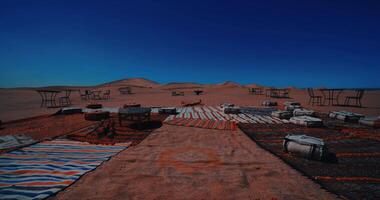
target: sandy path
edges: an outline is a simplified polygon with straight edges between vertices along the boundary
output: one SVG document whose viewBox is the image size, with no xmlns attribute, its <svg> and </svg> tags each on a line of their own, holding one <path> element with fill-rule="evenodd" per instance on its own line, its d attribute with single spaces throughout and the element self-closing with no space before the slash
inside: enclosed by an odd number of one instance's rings
<svg viewBox="0 0 380 200">
<path fill-rule="evenodd" d="M 273 198 L 282 199 L 334 199 L 334 196 L 321 189 L 318 185 L 307 179 L 272 155 L 260 148 L 243 133 L 239 131 L 221 131 L 165 125 L 152 133 L 148 138 L 138 145 L 122 152 L 94 171 L 84 176 L 80 180 L 51 199 L 269 199 Z"/>
</svg>

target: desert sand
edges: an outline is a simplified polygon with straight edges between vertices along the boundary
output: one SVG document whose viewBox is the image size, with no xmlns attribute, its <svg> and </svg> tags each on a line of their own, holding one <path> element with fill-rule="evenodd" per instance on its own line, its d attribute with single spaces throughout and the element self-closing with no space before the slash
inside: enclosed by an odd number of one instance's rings
<svg viewBox="0 0 380 200">
<path fill-rule="evenodd" d="M 73 89 L 82 89 L 111 90 L 111 99 L 96 101 L 96 103 L 101 103 L 105 106 L 119 107 L 126 103 L 138 103 L 144 106 L 180 106 L 182 101 L 196 101 L 200 99 L 207 105 L 215 106 L 226 102 L 233 103 L 240 106 L 261 106 L 261 102 L 268 99 L 276 101 L 281 105 L 286 101 L 298 101 L 304 106 L 320 112 L 325 112 L 343 110 L 355 112 L 371 116 L 376 116 L 380 115 L 380 91 L 366 91 L 362 100 L 363 108 L 336 106 L 314 106 L 308 105 L 309 98 L 306 90 L 290 88 L 290 99 L 279 99 L 267 97 L 264 95 L 253 95 L 248 93 L 248 87 L 231 82 L 226 82 L 219 84 L 209 85 L 205 85 L 193 83 L 174 83 L 161 85 L 152 81 L 138 78 L 112 82 L 92 87 L 76 87 Z M 58 108 L 40 108 L 41 98 L 34 88 L 29 89 L 0 89 L 0 120 L 7 121 L 36 116 L 44 114 L 52 114 L 59 110 Z M 84 106 L 93 101 L 85 101 L 81 100 L 78 92 L 72 92 L 71 99 L 74 106 Z M 121 95 L 117 89 L 125 86 L 131 86 L 134 94 L 128 95 Z M 353 91 L 345 91 L 340 96 L 340 104 L 344 102 L 345 96 L 349 95 L 353 95 Z M 185 91 L 185 96 L 171 96 L 171 91 Z M 204 90 L 204 94 L 197 96 L 192 92 L 196 89 Z"/>
<path fill-rule="evenodd" d="M 327 192 L 273 155 L 260 148 L 241 131 L 225 131 L 165 125 L 150 134 L 143 142 L 120 153 L 94 171 L 87 174 L 71 186 L 67 188 L 51 199 L 239 199 L 334 199 L 335 196 Z M 143 79 L 128 79 L 90 87 L 75 87 L 75 89 L 83 89 L 111 90 L 111 98 L 107 100 L 87 101 L 81 100 L 78 92 L 73 92 L 71 98 L 73 105 L 81 107 L 91 103 L 100 103 L 106 106 L 118 107 L 128 103 L 138 103 L 144 106 L 180 106 L 182 101 L 197 101 L 201 99 L 204 104 L 214 106 L 227 102 L 240 106 L 261 106 L 261 101 L 270 99 L 276 101 L 281 105 L 285 101 L 299 101 L 303 106 L 322 112 L 341 110 L 351 111 L 367 115 L 380 115 L 380 91 L 370 91 L 365 93 L 363 100 L 364 108 L 333 106 L 307 106 L 308 98 L 307 91 L 294 88 L 290 90 L 290 99 L 272 99 L 263 95 L 257 95 L 249 94 L 248 88 L 232 82 L 210 85 L 205 85 L 193 83 L 172 83 L 163 85 Z M 0 89 L 0 119 L 4 122 L 13 122 L 20 119 L 55 113 L 60 108 L 40 108 L 41 98 L 34 88 L 18 89 Z M 133 94 L 121 95 L 117 89 L 126 86 L 132 87 Z M 185 96 L 171 96 L 171 91 L 185 91 Z M 204 94 L 198 96 L 192 92 L 196 89 L 204 90 Z M 343 92 L 340 99 L 341 103 L 346 95 L 351 95 L 353 91 Z M 17 130 L 29 131 L 22 127 Z M 9 128 L 14 123 L 6 123 Z M 46 126 L 46 131 L 52 130 Z M 63 127 L 61 121 L 58 126 Z M 27 124 L 28 128 L 34 124 Z M 55 131 L 54 136 L 59 134 Z"/>
</svg>

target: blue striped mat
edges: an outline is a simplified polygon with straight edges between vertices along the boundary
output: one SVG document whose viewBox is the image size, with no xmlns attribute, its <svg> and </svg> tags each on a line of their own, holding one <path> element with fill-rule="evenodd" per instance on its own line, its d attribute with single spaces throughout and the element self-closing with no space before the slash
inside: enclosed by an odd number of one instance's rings
<svg viewBox="0 0 380 200">
<path fill-rule="evenodd" d="M 46 141 L 17 150 L 0 155 L 0 199 L 23 199 L 28 200 L 43 199 L 58 192 L 73 183 L 85 173 L 94 169 L 112 156 L 128 147 L 129 143 L 115 145 L 111 146 L 90 144 L 85 142 L 58 139 L 51 141 Z"/>
</svg>

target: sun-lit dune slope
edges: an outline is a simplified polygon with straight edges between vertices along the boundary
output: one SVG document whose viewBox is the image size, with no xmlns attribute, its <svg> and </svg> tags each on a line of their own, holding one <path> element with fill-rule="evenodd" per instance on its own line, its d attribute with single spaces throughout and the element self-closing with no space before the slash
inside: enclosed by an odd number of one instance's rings
<svg viewBox="0 0 380 200">
<path fill-rule="evenodd" d="M 243 87 L 239 84 L 235 82 L 231 81 L 227 81 L 213 85 L 210 86 L 213 88 L 239 88 Z"/>
<path fill-rule="evenodd" d="M 161 86 L 160 89 L 172 90 L 179 89 L 187 89 L 200 88 L 204 88 L 205 86 L 206 85 L 196 83 L 188 82 L 182 82 L 184 83 L 176 82 L 171 82 L 173 83 L 168 83 L 164 85 Z"/>
<path fill-rule="evenodd" d="M 125 79 L 113 81 L 108 83 L 105 83 L 98 86 L 103 87 L 124 87 L 128 86 L 132 87 L 151 88 L 156 88 L 160 87 L 160 84 L 154 81 L 142 78 L 128 78 L 130 79 Z"/>
</svg>

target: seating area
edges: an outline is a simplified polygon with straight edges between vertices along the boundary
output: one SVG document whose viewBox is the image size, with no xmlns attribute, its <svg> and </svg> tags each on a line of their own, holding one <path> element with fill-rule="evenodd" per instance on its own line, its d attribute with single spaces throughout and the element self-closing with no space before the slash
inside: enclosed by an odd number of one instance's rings
<svg viewBox="0 0 380 200">
<path fill-rule="evenodd" d="M 132 94 L 132 88 L 130 87 L 122 87 L 118 89 L 121 95 L 122 94 L 123 95 L 128 94 Z"/>
<path fill-rule="evenodd" d="M 314 90 L 313 88 L 309 88 L 307 89 L 309 97 L 309 102 L 307 103 L 314 105 L 314 104 L 321 105 L 322 103 L 322 98 L 324 98 L 320 95 L 315 95 Z"/>
<path fill-rule="evenodd" d="M 39 94 L 41 98 L 41 102 L 40 107 L 54 108 L 67 106 L 71 105 L 71 103 L 70 96 L 73 90 L 69 89 L 61 90 L 54 90 L 42 89 L 38 89 L 40 90 L 36 90 Z M 58 99 L 58 104 L 57 101 L 57 97 Z M 59 95 L 62 94 L 64 95 Z"/>
<path fill-rule="evenodd" d="M 341 106 L 362 107 L 362 103 L 361 101 L 364 95 L 364 90 L 362 89 L 356 89 L 352 90 L 348 89 L 341 89 L 337 88 L 323 89 L 316 90 L 308 87 L 307 92 L 308 90 L 309 100 L 309 104 L 314 105 L 314 104 L 322 106 L 323 105 Z M 345 97 L 345 101 L 342 105 L 339 101 L 340 97 L 346 92 L 353 92 L 354 94 L 349 94 Z M 319 94 L 316 93 L 319 92 Z"/>
<path fill-rule="evenodd" d="M 263 93 L 263 88 L 248 88 L 248 90 L 250 94 L 259 95 L 263 95 L 264 91 Z"/>
<path fill-rule="evenodd" d="M 282 88 L 284 89 L 278 88 L 268 88 L 270 89 L 266 89 L 266 95 L 267 97 L 278 98 L 290 98 L 289 93 L 290 95 L 290 90 L 288 89 Z"/>
<path fill-rule="evenodd" d="M 79 93 L 82 101 L 83 100 L 87 101 L 90 100 L 109 100 L 111 97 L 111 90 L 107 89 L 108 90 L 84 90 L 84 92 L 81 92 L 79 89 Z"/>
</svg>

